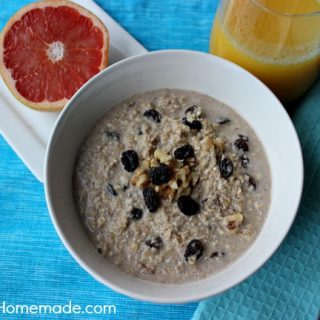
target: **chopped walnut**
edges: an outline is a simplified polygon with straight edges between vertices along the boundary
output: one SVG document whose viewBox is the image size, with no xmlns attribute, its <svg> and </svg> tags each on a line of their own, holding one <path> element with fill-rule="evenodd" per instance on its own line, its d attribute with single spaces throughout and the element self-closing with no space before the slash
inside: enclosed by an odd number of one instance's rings
<svg viewBox="0 0 320 320">
<path fill-rule="evenodd" d="M 238 228 L 241 224 L 243 221 L 244 216 L 240 213 L 234 213 L 236 214 L 229 215 L 225 217 L 224 216 L 223 223 L 227 229 L 231 232 L 236 232 Z"/>
<path fill-rule="evenodd" d="M 145 188 L 148 185 L 149 181 L 148 175 L 145 169 L 140 168 L 138 169 L 137 169 L 134 175 L 131 180 L 131 184 L 141 189 Z"/>
<path fill-rule="evenodd" d="M 158 149 L 156 149 L 154 153 L 154 158 L 156 159 L 160 162 L 165 163 L 171 160 L 172 158 L 173 157 L 162 150 Z"/>
<path fill-rule="evenodd" d="M 214 141 L 214 145 L 216 153 L 221 154 L 223 154 L 225 150 L 224 141 L 223 142 L 222 138 L 215 138 Z"/>
<path fill-rule="evenodd" d="M 209 137 L 206 137 L 204 140 L 202 146 L 203 144 L 203 149 L 204 151 L 208 151 L 213 148 L 214 148 L 215 145 L 214 142 L 213 138 Z"/>
</svg>

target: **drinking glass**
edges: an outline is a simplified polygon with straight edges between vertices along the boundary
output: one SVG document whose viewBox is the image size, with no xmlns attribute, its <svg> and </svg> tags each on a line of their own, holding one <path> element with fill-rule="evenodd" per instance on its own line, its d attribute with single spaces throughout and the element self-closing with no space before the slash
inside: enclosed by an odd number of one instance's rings
<svg viewBox="0 0 320 320">
<path fill-rule="evenodd" d="M 260 79 L 279 97 L 282 102 L 291 102 L 306 92 L 318 76 L 320 68 L 320 0 L 221 0 L 212 29 L 210 43 L 210 52 L 232 61 L 248 70 Z"/>
</svg>

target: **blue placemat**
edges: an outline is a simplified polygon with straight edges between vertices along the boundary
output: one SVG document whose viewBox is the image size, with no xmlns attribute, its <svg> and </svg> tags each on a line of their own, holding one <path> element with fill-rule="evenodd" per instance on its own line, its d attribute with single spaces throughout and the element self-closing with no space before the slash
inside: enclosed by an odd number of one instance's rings
<svg viewBox="0 0 320 320">
<path fill-rule="evenodd" d="M 4 300 L 7 304 L 64 304 L 70 302 L 83 306 L 112 304 L 116 305 L 117 315 L 59 315 L 55 318 L 79 319 L 190 319 L 198 304 L 192 304 L 173 306 L 164 306 L 139 302 L 118 294 L 96 282 L 77 265 L 62 245 L 51 224 L 45 203 L 43 187 L 29 172 L 2 138 L 0 137 L 0 272 L 0 318 L 9 319 L 54 318 L 54 316 L 11 315 L 3 316 L 1 307 Z M 320 156 L 320 102 L 311 97 L 306 100 L 304 109 L 299 109 L 294 118 L 303 146 L 306 168 L 306 185 L 304 201 L 295 224 L 285 242 L 271 260 L 263 268 L 241 285 L 220 296 L 200 304 L 193 319 L 311 319 L 315 319 L 320 305 L 320 221 L 319 184 L 315 184 L 320 178 L 319 160 Z M 149 50 L 172 48 L 180 48 L 207 51 L 209 34 L 216 6 L 218 0 L 190 0 L 186 1 L 174 0 L 97 0 L 97 3 L 107 11 Z M 0 30 L 12 14 L 30 0 L 0 0 Z M 320 85 L 312 91 L 320 92 Z"/>
</svg>

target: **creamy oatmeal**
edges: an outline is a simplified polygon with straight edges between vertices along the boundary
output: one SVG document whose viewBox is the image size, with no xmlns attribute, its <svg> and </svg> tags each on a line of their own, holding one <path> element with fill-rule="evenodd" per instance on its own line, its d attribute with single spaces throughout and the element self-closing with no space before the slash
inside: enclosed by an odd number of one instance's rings
<svg viewBox="0 0 320 320">
<path fill-rule="evenodd" d="M 98 253 L 127 273 L 137 277 L 153 281 L 175 283 L 203 278 L 220 270 L 240 256 L 252 244 L 266 217 L 270 200 L 271 184 L 269 167 L 262 145 L 249 125 L 236 113 L 226 105 L 210 97 L 190 91 L 164 89 L 137 95 L 117 105 L 96 124 L 82 146 L 74 170 L 74 199 L 84 226 Z"/>
</svg>

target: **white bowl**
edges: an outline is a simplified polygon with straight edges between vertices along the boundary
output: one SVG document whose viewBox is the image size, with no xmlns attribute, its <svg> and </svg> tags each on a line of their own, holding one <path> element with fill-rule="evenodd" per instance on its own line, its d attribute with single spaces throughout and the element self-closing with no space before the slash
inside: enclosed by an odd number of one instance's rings
<svg viewBox="0 0 320 320">
<path fill-rule="evenodd" d="M 282 105 L 269 89 L 247 71 L 230 62 L 212 55 L 192 51 L 171 50 L 154 52 L 124 60 L 113 65 L 99 74 L 82 87 L 71 100 L 61 114 L 56 124 L 47 150 L 45 174 L 45 189 L 47 202 L 53 223 L 65 246 L 80 265 L 97 280 L 115 290 L 135 298 L 160 303 L 179 303 L 199 300 L 221 293 L 244 280 L 264 264 L 276 250 L 286 235 L 294 219 L 300 200 L 303 183 L 303 163 L 300 145 L 294 128 Z M 96 121 L 113 106 L 121 101 L 138 93 L 161 88 L 174 88 L 198 91 L 222 101 L 234 109 L 251 124 L 265 148 L 271 169 L 272 179 L 272 200 L 267 218 L 260 234 L 250 248 L 236 261 L 222 271 L 203 280 L 181 284 L 163 284 L 146 281 L 127 275 L 103 258 L 96 254 L 79 220 L 72 198 L 72 172 L 78 149 Z"/>
</svg>

